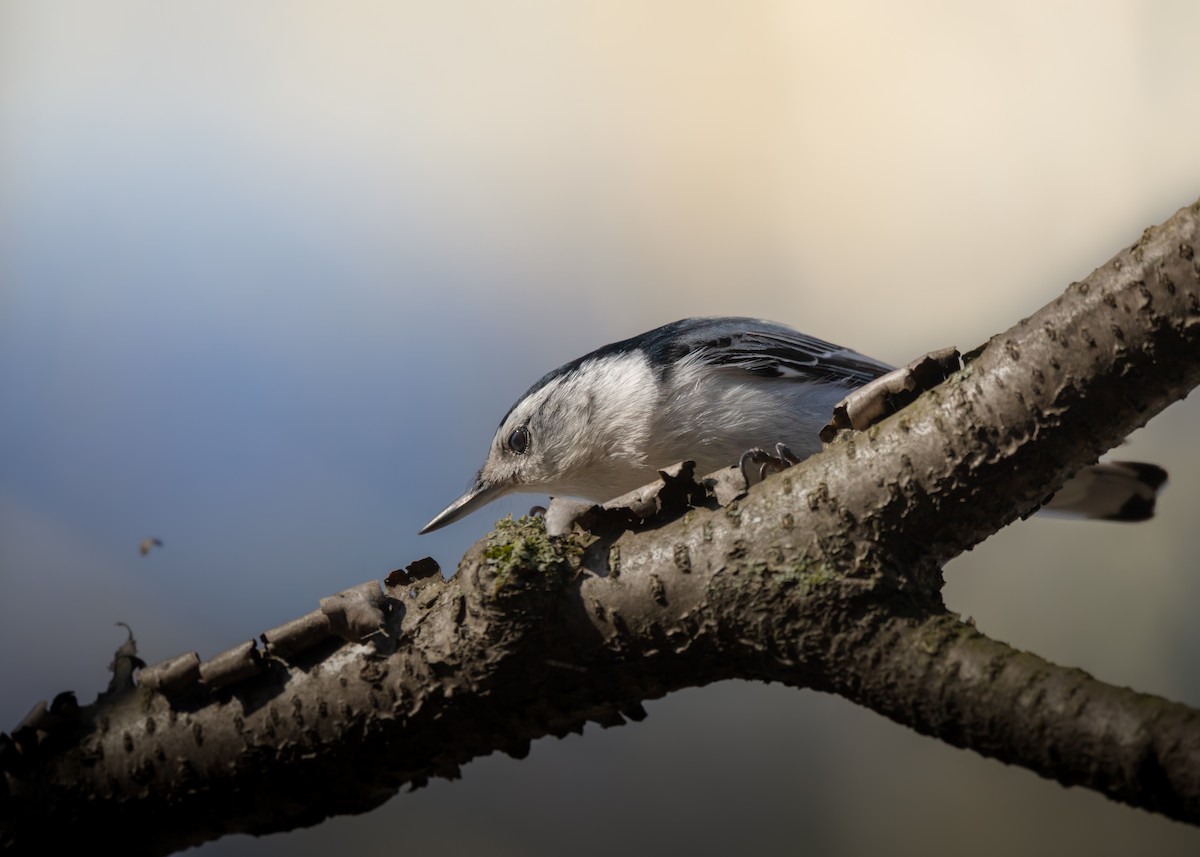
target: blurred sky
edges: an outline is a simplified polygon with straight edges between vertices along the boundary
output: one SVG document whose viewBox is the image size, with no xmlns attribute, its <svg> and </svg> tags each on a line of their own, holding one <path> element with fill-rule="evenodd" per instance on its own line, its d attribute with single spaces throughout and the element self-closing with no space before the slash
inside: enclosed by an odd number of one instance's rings
<svg viewBox="0 0 1200 857">
<path fill-rule="evenodd" d="M 172 2 L 0 0 L 0 651 L 4 651 L 0 727 L 10 730 L 34 702 L 69 688 L 93 700 L 128 621 L 149 661 L 196 649 L 205 657 L 313 608 L 320 597 L 432 553 L 447 571 L 499 514 L 525 511 L 538 497 L 516 497 L 425 538 L 415 531 L 465 487 L 506 407 L 541 373 L 593 347 L 690 314 L 740 314 L 773 318 L 897 363 L 947 343 L 969 348 L 1018 321 L 1200 194 L 1200 6 L 1190 2 L 543 2 Z M 397 845 L 468 854 L 747 853 L 1200 854 L 1200 832 L 930 741 L 835 698 L 781 688 L 732 682 L 651 702 L 646 723 L 536 744 L 529 759 L 488 758 L 368 815 L 261 840 L 235 837 L 204 847 L 207 854 L 292 854 L 352 846 L 361 854 L 392 853 Z M 1196 401 L 1174 405 L 1118 453 L 1163 463 L 1173 475 L 1156 521 L 1135 527 L 1034 520 L 1011 527 L 947 568 L 947 601 L 993 636 L 1112 681 L 1200 706 L 1199 464 Z M 165 544 L 143 559 L 136 548 L 147 535 Z"/>
</svg>

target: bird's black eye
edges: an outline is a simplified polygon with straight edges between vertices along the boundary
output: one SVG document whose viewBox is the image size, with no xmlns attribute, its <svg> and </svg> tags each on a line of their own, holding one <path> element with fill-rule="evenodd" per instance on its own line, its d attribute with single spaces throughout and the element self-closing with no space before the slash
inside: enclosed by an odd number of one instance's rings
<svg viewBox="0 0 1200 857">
<path fill-rule="evenodd" d="M 516 454 L 521 455 L 525 454 L 528 450 L 530 439 L 529 429 L 525 426 L 520 426 L 512 431 L 507 440 L 506 444 L 509 450 Z"/>
</svg>

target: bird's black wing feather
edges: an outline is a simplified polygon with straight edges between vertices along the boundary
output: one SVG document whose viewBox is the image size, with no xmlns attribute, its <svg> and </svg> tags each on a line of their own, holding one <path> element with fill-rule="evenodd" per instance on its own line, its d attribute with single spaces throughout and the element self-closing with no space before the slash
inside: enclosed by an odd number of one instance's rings
<svg viewBox="0 0 1200 857">
<path fill-rule="evenodd" d="M 681 321 L 650 332 L 644 345 L 652 360 L 666 369 L 691 353 L 707 364 L 739 369 L 763 377 L 843 384 L 855 386 L 863 384 L 889 371 L 888 365 L 838 345 L 806 335 L 780 324 L 750 318 L 694 318 Z"/>
</svg>

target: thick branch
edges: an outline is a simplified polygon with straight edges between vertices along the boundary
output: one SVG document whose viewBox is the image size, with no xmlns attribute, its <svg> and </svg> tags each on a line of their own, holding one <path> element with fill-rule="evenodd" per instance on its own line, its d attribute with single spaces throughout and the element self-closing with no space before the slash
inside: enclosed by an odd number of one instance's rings
<svg viewBox="0 0 1200 857">
<path fill-rule="evenodd" d="M 194 684 L 170 697 L 146 687 L 111 695 L 2 753 L 8 791 L 0 799 L 0 834 L 23 845 L 138 830 L 146 850 L 159 853 L 234 831 L 263 832 L 314 823 L 329 814 L 369 810 L 404 784 L 455 774 L 462 761 L 500 749 L 520 756 L 533 738 L 640 715 L 640 700 L 737 675 L 836 691 L 930 735 L 1193 823 L 1200 822 L 1200 726 L 1190 709 L 1108 686 L 987 639 L 943 611 L 940 564 L 1033 507 L 1066 477 L 1200 382 L 1200 272 L 1194 259 L 1200 204 L 1184 210 L 1034 316 L 987 343 L 960 373 L 901 413 L 768 481 L 728 507 L 709 500 L 673 523 L 654 522 L 651 529 L 563 542 L 548 540 L 536 521 L 504 526 L 466 555 L 456 576 L 394 589 L 388 643 L 308 649 L 299 662 L 268 657 L 264 674 L 217 689 Z"/>
</svg>

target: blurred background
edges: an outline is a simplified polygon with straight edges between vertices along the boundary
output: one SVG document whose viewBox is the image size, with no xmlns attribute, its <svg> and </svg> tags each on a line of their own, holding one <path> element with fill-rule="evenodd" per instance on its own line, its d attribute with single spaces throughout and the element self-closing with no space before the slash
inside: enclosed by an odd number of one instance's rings
<svg viewBox="0 0 1200 857">
<path fill-rule="evenodd" d="M 424 538 L 416 530 L 465 488 L 506 408 L 543 372 L 596 346 L 690 314 L 770 317 L 896 363 L 949 343 L 969 348 L 1018 321 L 1200 194 L 1200 6 L 1190 2 L 617 2 L 202 2 L 0 1 L 0 729 L 10 730 L 36 701 L 70 688 L 86 703 L 107 683 L 109 660 L 130 622 L 149 662 L 194 649 L 204 658 L 315 607 L 319 598 L 432 553 L 447 571 L 498 515 L 527 510 L 537 496 L 517 497 Z M 645 723 L 535 744 L 528 760 L 490 757 L 366 815 L 266 838 L 232 837 L 202 848 L 205 854 L 393 853 L 396 847 L 491 855 L 650 853 L 1129 854 L 1200 854 L 1200 832 L 929 740 L 836 698 L 772 686 L 728 682 L 650 702 Z M 1199 405 L 1180 402 L 1130 439 L 1118 456 L 1160 462 L 1173 474 L 1156 520 L 1137 527 L 1034 520 L 1014 525 L 947 567 L 947 602 L 991 635 L 1112 682 L 1200 706 L 1200 532 L 1194 522 L 1200 500 Z M 143 558 L 137 545 L 148 536 L 164 542 Z"/>
</svg>

